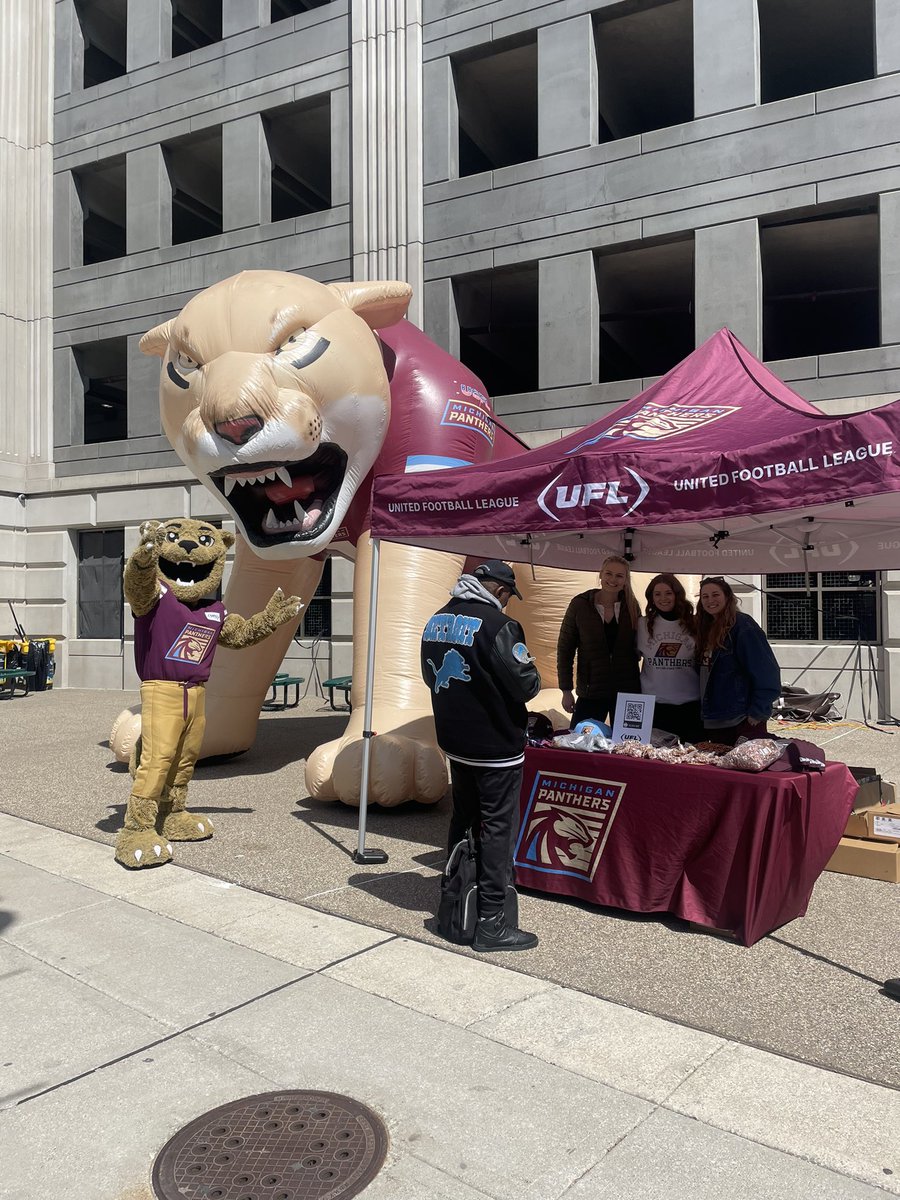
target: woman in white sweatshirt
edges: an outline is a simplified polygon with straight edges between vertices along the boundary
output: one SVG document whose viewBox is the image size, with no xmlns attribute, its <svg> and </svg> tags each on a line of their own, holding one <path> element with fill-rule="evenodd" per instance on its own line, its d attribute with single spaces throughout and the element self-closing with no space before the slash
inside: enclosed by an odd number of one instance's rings
<svg viewBox="0 0 900 1200">
<path fill-rule="evenodd" d="M 693 605 L 687 598 L 683 585 L 673 574 L 663 573 L 654 577 L 646 589 L 646 615 L 640 618 L 637 631 L 637 649 L 643 660 L 641 672 L 641 691 L 656 696 L 653 724 L 656 728 L 675 734 L 684 742 L 694 742 L 703 739 L 703 727 L 700 714 L 700 681 L 696 658 L 695 625 Z"/>
</svg>

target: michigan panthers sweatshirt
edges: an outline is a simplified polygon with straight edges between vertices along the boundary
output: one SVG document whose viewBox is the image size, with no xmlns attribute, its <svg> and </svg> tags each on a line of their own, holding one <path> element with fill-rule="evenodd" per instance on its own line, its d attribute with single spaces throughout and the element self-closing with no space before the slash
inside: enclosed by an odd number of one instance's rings
<svg viewBox="0 0 900 1200">
<path fill-rule="evenodd" d="M 421 674 L 431 694 L 438 743 L 450 760 L 473 766 L 512 767 L 523 762 L 527 715 L 526 702 L 540 691 L 541 679 L 526 645 L 522 625 L 503 613 L 496 598 L 472 575 L 461 575 L 449 603 L 429 620 L 423 633 L 421 649 Z"/>
</svg>

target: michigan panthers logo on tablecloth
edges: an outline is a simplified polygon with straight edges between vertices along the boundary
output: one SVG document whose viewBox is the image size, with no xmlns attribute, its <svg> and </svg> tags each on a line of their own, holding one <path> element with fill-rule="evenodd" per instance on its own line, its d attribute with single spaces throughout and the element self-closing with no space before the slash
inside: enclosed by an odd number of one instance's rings
<svg viewBox="0 0 900 1200">
<path fill-rule="evenodd" d="M 638 411 L 615 422 L 603 432 L 574 448 L 572 453 L 605 439 L 634 438 L 638 440 L 664 440 L 696 429 L 723 418 L 740 409 L 735 406 L 708 405 L 700 406 L 674 405 L 665 406 L 650 402 L 643 405 Z"/>
<path fill-rule="evenodd" d="M 613 822 L 626 787 L 624 783 L 571 775 L 538 771 L 523 818 L 515 853 L 515 866 L 551 874 L 566 875 L 593 881 Z"/>
</svg>

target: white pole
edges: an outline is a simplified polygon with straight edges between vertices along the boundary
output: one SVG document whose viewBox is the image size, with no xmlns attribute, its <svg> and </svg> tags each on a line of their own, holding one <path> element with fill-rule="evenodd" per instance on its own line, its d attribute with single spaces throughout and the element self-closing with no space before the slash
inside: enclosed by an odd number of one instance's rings
<svg viewBox="0 0 900 1200">
<path fill-rule="evenodd" d="M 373 849 L 367 850 L 365 844 L 371 758 L 373 697 L 374 689 L 378 591 L 380 559 L 380 544 L 378 539 L 373 538 L 371 567 L 364 709 L 363 752 L 357 850 L 353 857 L 355 862 L 382 863 L 387 861 L 387 855 L 382 851 Z"/>
</svg>

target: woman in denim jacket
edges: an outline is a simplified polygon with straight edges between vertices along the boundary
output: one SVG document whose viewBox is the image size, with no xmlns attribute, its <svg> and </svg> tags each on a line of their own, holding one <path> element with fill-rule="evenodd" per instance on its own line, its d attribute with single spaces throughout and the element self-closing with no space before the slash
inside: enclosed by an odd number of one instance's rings
<svg viewBox="0 0 900 1200">
<path fill-rule="evenodd" d="M 781 691 L 780 669 L 764 632 L 751 617 L 738 611 L 738 602 L 730 585 L 720 575 L 701 580 L 699 610 L 697 616 L 697 649 L 700 666 L 701 708 L 705 731 L 713 741 L 733 745 L 739 737 L 764 738 L 769 736 L 766 722 Z"/>
</svg>

